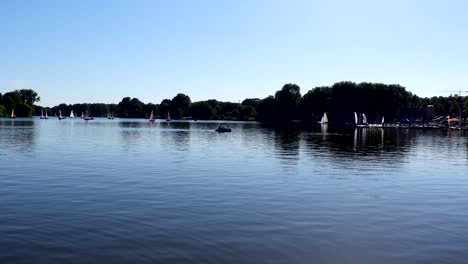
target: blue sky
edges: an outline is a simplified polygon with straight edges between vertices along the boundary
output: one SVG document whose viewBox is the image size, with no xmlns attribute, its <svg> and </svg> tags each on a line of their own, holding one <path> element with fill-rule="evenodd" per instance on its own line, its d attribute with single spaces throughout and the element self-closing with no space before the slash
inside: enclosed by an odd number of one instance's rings
<svg viewBox="0 0 468 264">
<path fill-rule="evenodd" d="M 145 102 L 159 103 L 163 98 L 172 98 L 179 92 L 188 94 L 193 101 L 215 99 L 235 102 L 254 97 L 263 98 L 272 94 L 286 83 L 297 83 L 303 93 L 317 86 L 330 85 L 339 81 L 398 83 L 420 96 L 447 95 L 453 90 L 468 90 L 468 1 L 371 0 L 327 1 L 299 0 L 279 1 L 241 0 L 233 1 L 211 0 L 136 1 L 106 0 L 54 0 L 5 0 L 0 2 L 0 93 L 15 89 L 28 88 L 36 90 L 42 98 L 41 105 L 51 106 L 60 103 L 98 102 L 117 103 L 125 96 L 136 97 Z"/>
</svg>

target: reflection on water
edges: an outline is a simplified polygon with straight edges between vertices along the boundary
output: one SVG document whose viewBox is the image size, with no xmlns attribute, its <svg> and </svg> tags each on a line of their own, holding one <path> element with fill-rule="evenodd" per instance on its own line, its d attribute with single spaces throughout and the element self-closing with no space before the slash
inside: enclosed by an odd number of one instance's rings
<svg viewBox="0 0 468 264">
<path fill-rule="evenodd" d="M 462 263 L 467 257 L 468 234 L 466 230 L 468 215 L 468 155 L 467 133 L 461 131 L 376 128 L 368 129 L 340 128 L 324 125 L 305 126 L 297 124 L 281 127 L 251 122 L 228 122 L 233 133 L 217 133 L 213 131 L 221 122 L 150 122 L 138 119 L 110 120 L 97 118 L 89 123 L 79 119 L 20 120 L 0 119 L 0 207 L 3 213 L 0 222 L 0 263 L 55 263 L 81 262 L 90 263 L 306 263 L 313 261 L 320 263 Z"/>
<path fill-rule="evenodd" d="M 321 128 L 322 140 L 324 140 L 325 142 L 328 132 L 328 124 L 321 124 L 320 127 Z"/>
<path fill-rule="evenodd" d="M 383 149 L 385 144 L 384 143 L 384 129 L 382 128 L 355 128 L 354 133 L 353 151 L 358 151 L 358 149 L 362 149 L 363 148 L 367 149 L 368 146 L 374 146 L 378 148 Z"/>
<path fill-rule="evenodd" d="M 3 146 L 0 150 L 0 155 L 7 155 L 10 151 L 25 155 L 29 155 L 33 154 L 36 137 L 34 123 L 34 121 L 30 119 L 0 119 L 0 131 L 2 132 L 0 138 L 0 146 Z"/>
<path fill-rule="evenodd" d="M 295 129 L 281 128 L 275 128 L 275 135 L 274 139 L 275 141 L 274 145 L 278 154 L 278 157 L 282 158 L 291 156 L 293 157 L 299 155 L 299 151 L 300 143 L 299 145 L 300 137 L 300 131 Z"/>
</svg>

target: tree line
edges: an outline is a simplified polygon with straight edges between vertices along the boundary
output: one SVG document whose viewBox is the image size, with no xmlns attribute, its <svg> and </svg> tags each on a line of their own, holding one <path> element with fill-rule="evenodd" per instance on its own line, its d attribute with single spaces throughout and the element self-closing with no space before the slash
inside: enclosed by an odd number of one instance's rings
<svg viewBox="0 0 468 264">
<path fill-rule="evenodd" d="M 40 106 L 35 106 L 35 115 L 40 115 L 42 110 L 47 110 L 50 115 L 58 114 L 59 109 L 63 114 L 67 115 L 72 111 L 76 114 L 80 115 L 87 111 L 91 116 L 98 117 L 104 117 L 110 114 L 116 117 L 125 118 L 139 118 L 148 117 L 151 112 L 159 118 L 166 118 L 168 113 L 172 119 L 192 119 L 207 120 L 211 119 L 228 120 L 255 120 L 256 114 L 255 107 L 251 105 L 228 102 L 223 102 L 212 99 L 204 101 L 192 102 L 189 96 L 181 93 L 170 99 L 164 99 L 158 104 L 141 102 L 138 98 L 125 97 L 117 104 L 89 103 L 81 104 L 62 104 L 49 108 L 44 108 Z"/>
<path fill-rule="evenodd" d="M 255 120 L 265 122 L 290 122 L 295 120 L 309 122 L 318 121 L 325 111 L 331 122 L 340 123 L 354 122 L 354 112 L 367 114 L 369 121 L 373 122 L 384 116 L 387 121 L 399 121 L 404 118 L 424 118 L 424 111 L 429 105 L 433 107 L 434 114 L 440 116 L 458 116 L 460 111 L 465 118 L 468 113 L 468 97 L 456 96 L 423 98 L 411 93 L 404 87 L 397 84 L 339 82 L 332 85 L 313 88 L 302 95 L 300 87 L 295 84 L 286 84 L 274 94 L 262 99 L 256 98 L 248 98 L 239 103 L 217 101 L 213 99 L 202 101 L 192 102 L 189 96 L 181 93 L 170 99 L 164 99 L 158 104 L 141 102 L 138 98 L 125 97 L 117 104 L 92 103 L 76 104 L 62 104 L 49 108 L 32 105 L 40 100 L 39 96 L 32 90 L 17 90 L 0 96 L 0 116 L 8 116 L 12 108 L 20 116 L 40 115 L 42 110 L 47 110 L 50 115 L 57 114 L 60 109 L 66 116 L 72 111 L 78 115 L 87 111 L 94 117 L 103 117 L 109 114 L 122 118 L 143 118 L 153 112 L 158 118 L 165 118 L 169 114 L 174 119 L 225 120 Z"/>
<path fill-rule="evenodd" d="M 20 89 L 22 90 L 17 90 L 3 94 L 3 96 L 0 92 L 0 117 L 10 117 L 13 109 L 17 117 L 31 117 L 33 113 L 33 107 L 34 103 L 39 102 L 40 98 L 37 93 L 33 90 L 29 89 Z"/>
</svg>

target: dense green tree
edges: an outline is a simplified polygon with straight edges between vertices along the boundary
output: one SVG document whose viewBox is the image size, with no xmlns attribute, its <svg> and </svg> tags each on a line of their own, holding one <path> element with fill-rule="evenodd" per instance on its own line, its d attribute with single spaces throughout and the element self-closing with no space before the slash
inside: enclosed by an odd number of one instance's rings
<svg viewBox="0 0 468 264">
<path fill-rule="evenodd" d="M 11 113 L 12 110 L 15 109 L 16 105 L 20 103 L 21 102 L 19 97 L 17 93 L 13 92 L 8 92 L 3 95 L 2 101 L 2 105 L 4 105 L 8 113 Z M 9 117 L 10 114 L 8 114 Z"/>
<path fill-rule="evenodd" d="M 255 120 L 256 116 L 256 111 L 253 105 L 240 105 L 239 108 L 240 115 L 240 119 L 245 120 Z"/>
<path fill-rule="evenodd" d="M 99 117 L 103 117 L 107 116 L 108 111 L 108 107 L 106 104 L 102 103 L 94 103 L 89 105 L 89 114 L 92 116 Z M 69 109 L 69 111 L 67 111 L 67 114 L 70 114 L 72 106 L 70 106 Z M 142 112 L 141 110 L 140 114 Z"/>
<path fill-rule="evenodd" d="M 179 93 L 171 100 L 169 108 L 171 113 L 171 118 L 179 119 L 184 116 L 188 116 L 191 103 L 191 101 L 190 97 L 184 94 L 180 93 Z"/>
<path fill-rule="evenodd" d="M 32 115 L 33 109 L 29 104 L 22 102 L 21 102 L 17 104 L 15 108 L 15 113 L 17 116 L 18 117 L 31 117 Z"/>
<path fill-rule="evenodd" d="M 303 120 L 315 120 L 321 117 L 324 112 L 328 112 L 330 109 L 331 93 L 332 89 L 329 87 L 318 87 L 309 91 L 303 96 L 301 101 L 300 108 L 301 116 Z"/>
<path fill-rule="evenodd" d="M 244 100 L 243 100 L 241 104 L 247 106 L 257 107 L 260 101 L 260 99 L 258 98 L 248 98 Z"/>
<path fill-rule="evenodd" d="M 159 106 L 159 113 L 161 118 L 165 118 L 167 117 L 167 113 L 171 112 L 170 111 L 171 100 L 169 99 L 166 99 L 162 100 Z"/>
<path fill-rule="evenodd" d="M 275 106 L 275 99 L 272 95 L 261 100 L 258 105 L 256 109 L 257 113 L 257 118 L 259 121 L 270 122 L 274 121 L 276 117 L 277 110 L 278 110 Z"/>
<path fill-rule="evenodd" d="M 275 93 L 275 107 L 280 110 L 277 115 L 276 119 L 282 122 L 289 121 L 297 117 L 298 113 L 298 108 L 301 100 L 300 87 L 295 84 L 285 84 L 283 88 Z"/>
<path fill-rule="evenodd" d="M 34 90 L 30 89 L 23 89 L 14 91 L 18 93 L 21 100 L 23 102 L 31 106 L 36 102 L 38 102 L 40 101 L 40 97 L 38 95 Z"/>
<path fill-rule="evenodd" d="M 206 101 L 202 101 L 200 102 L 196 102 L 192 103 L 190 110 L 190 113 L 193 119 L 197 119 L 204 120 L 213 119 L 215 112 L 211 104 Z"/>
<path fill-rule="evenodd" d="M 119 117 L 127 118 L 130 117 L 129 114 L 129 109 L 131 106 L 131 101 L 130 103 L 131 98 L 129 97 L 124 97 L 120 103 L 118 105 L 118 113 Z"/>
<path fill-rule="evenodd" d="M 149 104 L 145 104 L 144 107 L 145 117 L 147 113 L 148 115 L 148 117 L 153 110 L 153 114 L 157 116 L 159 115 L 158 107 L 159 106 L 151 103 L 147 103 Z"/>
</svg>

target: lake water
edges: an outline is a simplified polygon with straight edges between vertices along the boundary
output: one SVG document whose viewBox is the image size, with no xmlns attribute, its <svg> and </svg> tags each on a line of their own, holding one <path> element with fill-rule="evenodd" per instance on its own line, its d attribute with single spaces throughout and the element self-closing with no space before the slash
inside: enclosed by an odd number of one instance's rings
<svg viewBox="0 0 468 264">
<path fill-rule="evenodd" d="M 218 122 L 158 122 L 153 124 L 143 120 L 117 120 L 98 119 L 88 122 L 78 119 L 52 120 L 30 119 L 0 119 L 0 263 L 459 263 L 468 262 L 468 132 L 440 130 L 368 129 L 336 129 L 317 126 L 280 128 L 254 123 L 228 123 L 233 129 L 232 133 L 219 134 L 214 131 Z"/>
</svg>

